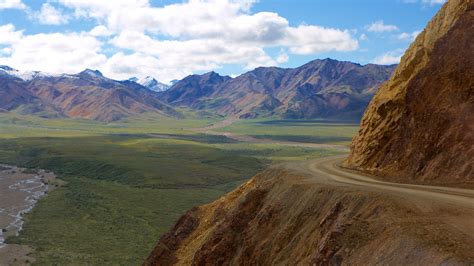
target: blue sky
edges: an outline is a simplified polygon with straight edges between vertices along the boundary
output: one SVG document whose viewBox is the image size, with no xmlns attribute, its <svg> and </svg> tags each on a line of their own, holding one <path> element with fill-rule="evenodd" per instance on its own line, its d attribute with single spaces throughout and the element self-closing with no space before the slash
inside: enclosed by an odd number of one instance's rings
<svg viewBox="0 0 474 266">
<path fill-rule="evenodd" d="M 22 70 L 36 70 L 54 73 L 74 73 L 86 68 L 98 69 L 111 78 L 123 79 L 133 76 L 143 77 L 150 75 L 165 82 L 191 74 L 214 71 L 227 75 L 237 75 L 259 66 L 295 67 L 317 58 L 331 58 L 356 62 L 363 64 L 371 63 L 388 64 L 396 63 L 410 43 L 439 9 L 444 0 L 259 0 L 191 0 L 187 1 L 149 0 L 0 0 L 0 63 Z"/>
</svg>

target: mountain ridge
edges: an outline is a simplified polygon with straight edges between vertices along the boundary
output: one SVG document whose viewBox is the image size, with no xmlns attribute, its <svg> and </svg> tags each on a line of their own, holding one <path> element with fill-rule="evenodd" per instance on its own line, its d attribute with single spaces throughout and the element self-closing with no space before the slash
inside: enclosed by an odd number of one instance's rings
<svg viewBox="0 0 474 266">
<path fill-rule="evenodd" d="M 161 94 L 162 99 L 170 105 L 200 110 L 211 110 L 222 116 L 231 116 L 241 118 L 252 118 L 266 116 L 277 115 L 287 118 L 308 118 L 336 116 L 343 112 L 345 116 L 360 117 L 363 110 L 379 85 L 384 81 L 388 79 L 395 66 L 394 65 L 382 66 L 372 64 L 362 65 L 346 61 L 340 61 L 329 59 L 316 59 L 296 68 L 260 67 L 234 78 L 219 75 L 213 71 L 202 75 L 191 75 L 178 82 L 165 92 Z"/>
<path fill-rule="evenodd" d="M 234 78 L 223 76 L 213 71 L 200 75 L 196 74 L 188 76 L 174 83 L 170 88 L 151 77 L 140 79 L 134 78 L 120 81 L 107 78 L 98 70 L 87 69 L 75 74 L 52 74 L 35 71 L 19 71 L 7 66 L 0 67 L 0 78 L 5 84 L 4 92 L 12 96 L 0 103 L 0 108 L 9 111 L 16 109 L 25 114 L 39 114 L 43 117 L 76 117 L 109 122 L 146 112 L 154 112 L 164 115 L 181 117 L 175 108 L 191 109 L 199 114 L 211 114 L 226 117 L 249 118 L 276 116 L 287 118 L 344 118 L 359 119 L 365 107 L 380 84 L 388 78 L 395 66 L 363 65 L 346 61 L 339 61 L 327 58 L 313 60 L 297 68 L 259 67 Z M 10 92 L 15 88 L 21 93 Z"/>
<path fill-rule="evenodd" d="M 111 122 L 146 112 L 156 113 L 160 115 L 181 117 L 181 115 L 171 107 L 161 101 L 156 93 L 137 83 L 120 81 L 107 78 L 98 70 L 87 69 L 76 74 L 67 74 L 51 75 L 36 71 L 22 76 L 21 72 L 9 67 L 2 67 L 0 74 L 0 95 L 5 95 L 0 101 L 0 108 L 9 111 L 16 111 L 23 114 L 35 114 L 45 118 L 58 117 L 69 117 L 91 119 L 106 122 Z"/>
</svg>

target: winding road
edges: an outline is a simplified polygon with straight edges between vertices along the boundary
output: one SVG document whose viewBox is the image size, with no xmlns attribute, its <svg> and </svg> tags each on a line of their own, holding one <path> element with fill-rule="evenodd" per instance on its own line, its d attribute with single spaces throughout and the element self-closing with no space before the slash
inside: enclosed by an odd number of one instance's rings
<svg viewBox="0 0 474 266">
<path fill-rule="evenodd" d="M 411 197 L 416 201 L 421 201 L 433 203 L 440 203 L 454 205 L 474 212 L 474 190 L 457 188 L 433 186 L 396 183 L 388 182 L 374 179 L 362 173 L 340 167 L 341 164 L 346 155 L 327 157 L 317 159 L 287 164 L 288 167 L 302 170 L 311 176 L 315 182 L 326 183 L 355 187 L 380 192 L 389 193 L 396 196 Z M 270 139 L 259 139 L 249 136 L 239 135 L 229 132 L 213 131 L 216 129 L 228 126 L 235 122 L 235 119 L 228 119 L 206 127 L 191 130 L 197 132 L 212 135 L 220 135 L 243 142 L 258 143 L 271 143 L 275 144 L 313 148 L 327 148 L 336 149 L 342 151 L 349 151 L 348 147 L 341 145 L 306 143 L 283 141 L 278 141 Z M 474 218 L 472 224 L 472 232 L 474 235 Z"/>
<path fill-rule="evenodd" d="M 356 186 L 367 189 L 382 191 L 393 194 L 400 195 L 407 197 L 413 197 L 417 199 L 423 199 L 445 203 L 453 204 L 474 210 L 474 190 L 457 188 L 433 186 L 396 183 L 388 182 L 374 179 L 362 173 L 340 167 L 345 156 L 339 156 L 327 157 L 308 161 L 300 162 L 298 165 L 311 174 L 321 182 L 330 182 L 341 185 Z M 473 221 L 473 230 L 474 228 L 474 219 Z"/>
</svg>

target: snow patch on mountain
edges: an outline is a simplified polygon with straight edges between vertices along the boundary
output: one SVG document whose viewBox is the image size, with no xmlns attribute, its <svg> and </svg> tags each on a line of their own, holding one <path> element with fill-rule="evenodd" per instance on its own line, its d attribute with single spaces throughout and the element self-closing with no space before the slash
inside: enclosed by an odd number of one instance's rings
<svg viewBox="0 0 474 266">
<path fill-rule="evenodd" d="M 133 77 L 128 80 L 131 81 L 132 81 L 137 83 L 151 90 L 156 92 L 160 92 L 168 90 L 171 87 L 168 85 L 158 81 L 154 78 L 150 76 L 148 76 L 143 78 L 139 78 Z"/>
<path fill-rule="evenodd" d="M 20 79 L 24 81 L 29 81 L 35 78 L 42 77 L 54 77 L 66 75 L 68 74 L 64 74 L 58 75 L 46 72 L 34 71 L 22 71 L 9 67 L 10 66 L 1 65 L 0 68 L 0 76 L 5 75 L 15 77 Z"/>
</svg>

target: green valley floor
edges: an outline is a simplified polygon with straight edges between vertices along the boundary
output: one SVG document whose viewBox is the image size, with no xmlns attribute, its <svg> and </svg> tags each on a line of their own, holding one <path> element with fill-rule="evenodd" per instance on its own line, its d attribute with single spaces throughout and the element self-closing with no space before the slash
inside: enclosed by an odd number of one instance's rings
<svg viewBox="0 0 474 266">
<path fill-rule="evenodd" d="M 214 127 L 211 134 L 194 130 L 219 123 L 217 119 L 186 119 L 176 120 L 159 117 L 146 116 L 118 123 L 105 124 L 84 120 L 53 120 L 3 113 L 0 117 L 0 163 L 29 168 L 44 169 L 55 173 L 61 185 L 38 203 L 31 213 L 26 215 L 24 229 L 18 237 L 9 237 L 6 242 L 30 246 L 37 265 L 64 264 L 115 264 L 138 265 L 145 259 L 160 236 L 170 228 L 179 216 L 192 207 L 212 201 L 233 189 L 269 165 L 341 154 L 359 128 L 356 124 L 348 122 L 313 120 L 284 120 L 270 119 L 234 121 L 221 127 Z M 266 141 L 242 141 L 232 136 L 245 136 Z M 288 143 L 308 143 L 313 145 L 288 145 Z"/>
</svg>

